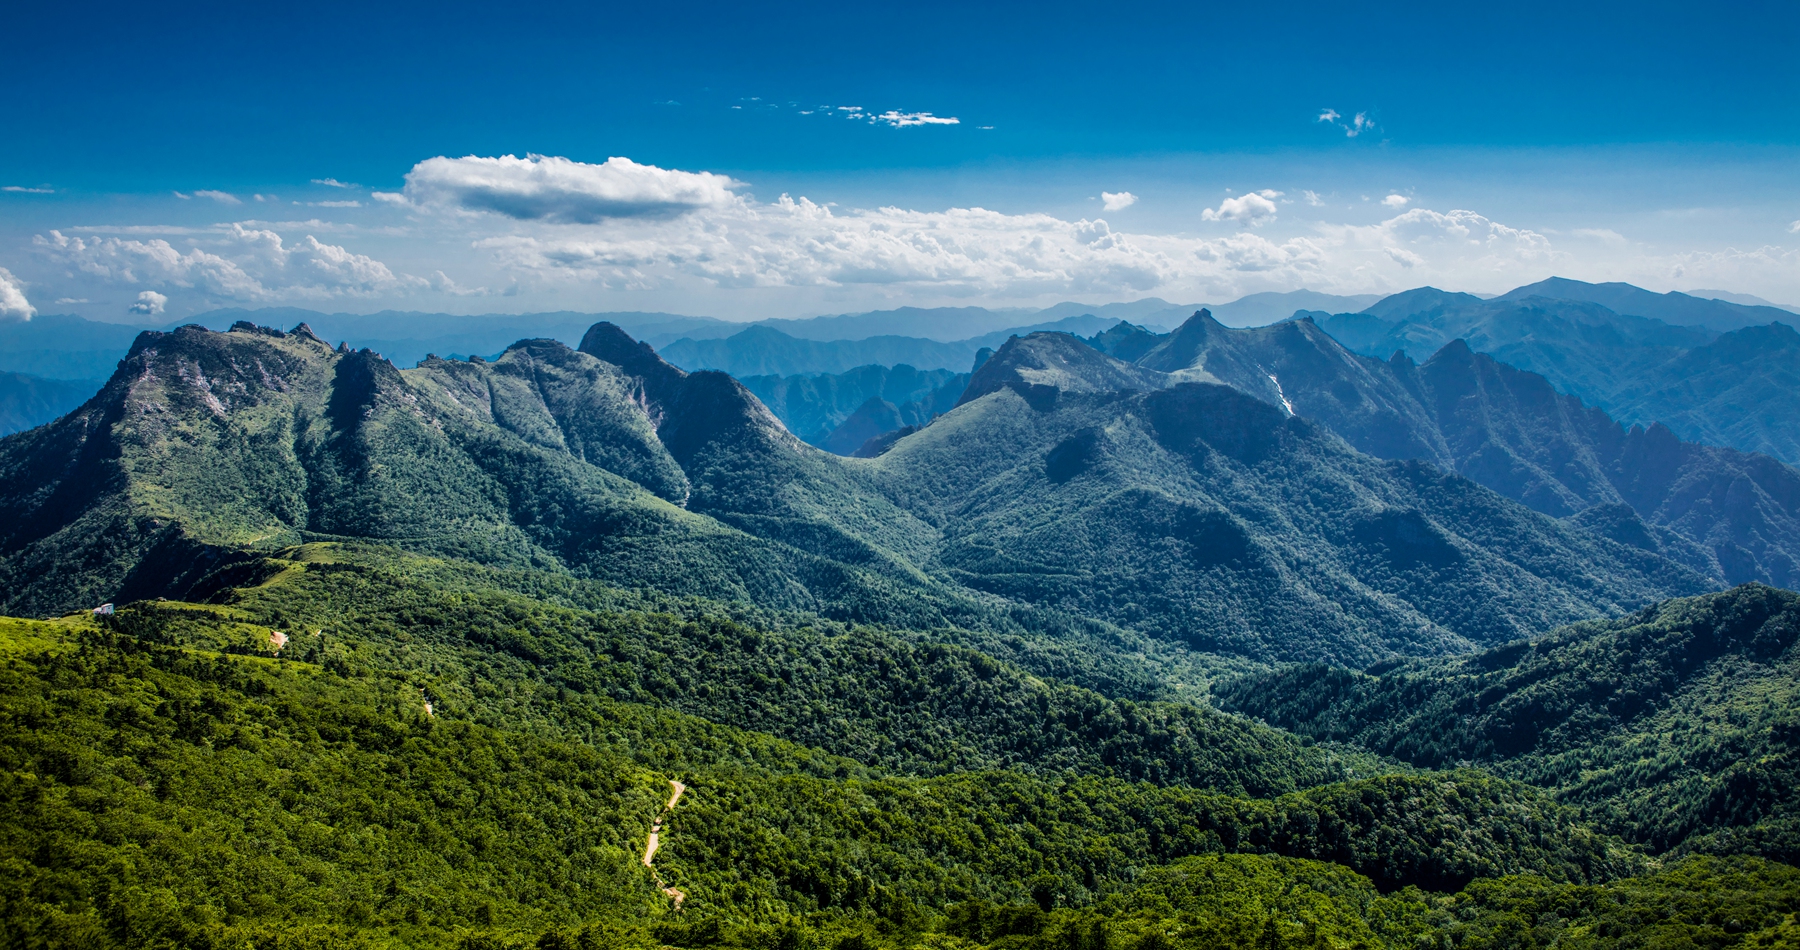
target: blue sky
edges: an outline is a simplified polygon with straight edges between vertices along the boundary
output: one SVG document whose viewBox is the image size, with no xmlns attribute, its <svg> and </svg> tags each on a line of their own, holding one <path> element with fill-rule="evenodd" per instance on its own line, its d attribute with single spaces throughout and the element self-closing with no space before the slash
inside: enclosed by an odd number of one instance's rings
<svg viewBox="0 0 1800 950">
<path fill-rule="evenodd" d="M 1722 287 L 1800 303 L 1800 77 L 1800 12 L 1791 4 L 1177 5 L 745 5 L 651 5 L 311 5 L 283 8 L 38 5 L 14 11 L 5 76 L 9 148 L 0 151 L 0 307 L 150 321 L 217 306 L 291 304 L 338 310 L 666 309 L 734 316 L 796 315 L 908 303 L 1032 303 L 1159 296 L 1199 302 L 1270 288 L 1373 292 L 1432 282 L 1489 293 L 1548 275 L 1629 280 L 1660 290 Z"/>
</svg>

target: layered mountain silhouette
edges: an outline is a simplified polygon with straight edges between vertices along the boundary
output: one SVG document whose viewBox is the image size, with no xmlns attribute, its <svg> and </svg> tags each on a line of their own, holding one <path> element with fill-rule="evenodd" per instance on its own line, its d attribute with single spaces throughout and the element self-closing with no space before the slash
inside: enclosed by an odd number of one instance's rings
<svg viewBox="0 0 1800 950">
<path fill-rule="evenodd" d="M 907 425 L 920 425 L 953 407 L 968 383 L 969 373 L 946 370 L 919 370 L 904 363 L 890 367 L 876 364 L 857 367 L 841 374 L 764 375 L 740 377 L 740 381 L 764 403 L 788 428 L 809 443 L 844 455 L 851 454 L 867 439 Z"/>
<path fill-rule="evenodd" d="M 0 436 L 30 429 L 50 421 L 79 406 L 99 388 L 97 381 L 49 379 L 24 373 L 0 372 Z"/>
<path fill-rule="evenodd" d="M 1800 462 L 1800 338 L 1790 311 L 1671 294 L 1659 295 L 1626 285 L 1596 285 L 1556 279 L 1520 289 L 1493 300 L 1423 288 L 1391 296 L 1355 314 L 1310 314 L 1324 329 L 1354 351 L 1383 359 L 1399 351 L 1421 362 L 1455 339 L 1506 364 L 1542 375 L 1558 389 L 1602 409 L 1626 425 L 1662 423 L 1683 439 L 1766 454 L 1790 463 Z"/>
<path fill-rule="evenodd" d="M 1546 377 L 1515 368 L 1454 339 L 1418 365 L 1402 353 L 1385 362 L 1351 352 L 1309 317 L 1253 330 L 1228 330 L 1201 313 L 1140 358 L 1137 365 L 1183 378 L 1216 380 L 1324 425 L 1364 452 L 1386 459 L 1423 459 L 1557 518 L 1568 518 L 1613 538 L 1667 556 L 1728 583 L 1758 580 L 1785 586 L 1800 582 L 1800 472 L 1765 455 L 1683 441 L 1662 423 L 1627 427 L 1580 399 L 1559 393 Z"/>
<path fill-rule="evenodd" d="M 803 444 L 746 388 L 722 372 L 684 373 L 610 323 L 595 324 L 576 351 L 551 340 L 521 340 L 495 361 L 430 359 L 403 371 L 370 352 L 331 347 L 302 326 L 287 334 L 243 323 L 222 334 L 197 328 L 144 334 L 100 395 L 57 423 L 0 441 L 0 580 L 8 612 L 48 612 L 199 587 L 222 563 L 300 541 L 363 539 L 488 563 L 561 570 L 618 584 L 915 627 L 1036 623 L 1132 630 L 1210 650 L 1269 658 L 1371 660 L 1389 655 L 1451 652 L 1717 585 L 1717 578 L 1660 550 L 1546 516 L 1424 461 L 1385 461 L 1231 382 L 1256 354 L 1164 371 L 1223 330 L 1199 316 L 1132 365 L 1062 333 L 1013 338 L 975 373 L 958 406 L 869 460 L 840 458 Z"/>
</svg>

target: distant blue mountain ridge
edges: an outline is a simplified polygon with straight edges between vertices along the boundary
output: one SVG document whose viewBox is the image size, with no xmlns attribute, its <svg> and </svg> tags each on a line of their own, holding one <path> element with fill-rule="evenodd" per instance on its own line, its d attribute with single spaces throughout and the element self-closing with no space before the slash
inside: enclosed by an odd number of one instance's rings
<svg viewBox="0 0 1800 950">
<path fill-rule="evenodd" d="M 1253 294 L 1222 305 L 1176 305 L 1157 298 L 1101 305 L 1068 302 L 1040 309 L 916 308 L 750 323 L 658 312 L 457 315 L 390 311 L 373 314 L 324 313 L 296 308 L 214 310 L 182 321 L 221 330 L 240 320 L 273 325 L 308 324 L 323 338 L 373 350 L 404 367 L 432 355 L 496 355 L 519 339 L 550 338 L 574 344 L 598 320 L 615 323 L 686 370 L 719 369 L 741 378 L 840 375 L 871 366 L 966 374 L 980 349 L 997 348 L 1010 336 L 1048 329 L 1089 339 L 1124 322 L 1151 337 L 1181 323 L 1203 306 L 1227 327 L 1260 326 L 1307 314 L 1354 351 L 1384 357 L 1398 351 L 1422 361 L 1453 339 L 1467 339 L 1471 348 L 1532 372 L 1626 422 L 1662 421 L 1685 439 L 1770 454 L 1789 461 L 1799 458 L 1792 313 L 1747 295 L 1658 294 L 1626 284 L 1593 284 L 1554 277 L 1489 299 L 1426 287 L 1391 295 L 1338 296 L 1310 291 Z M 15 380 L 15 409 L 0 433 L 38 425 L 69 409 L 70 393 L 93 392 L 144 327 L 91 321 L 69 315 L 42 315 L 28 322 L 0 325 L 0 371 L 48 380 L 91 382 L 47 388 Z M 841 400 L 866 386 L 835 389 L 829 412 L 806 408 L 782 420 L 822 439 L 812 422 L 847 419 Z M 919 413 L 889 399 L 896 411 L 870 406 L 875 418 L 907 420 Z M 1721 338 L 1756 326 L 1760 334 Z"/>
</svg>

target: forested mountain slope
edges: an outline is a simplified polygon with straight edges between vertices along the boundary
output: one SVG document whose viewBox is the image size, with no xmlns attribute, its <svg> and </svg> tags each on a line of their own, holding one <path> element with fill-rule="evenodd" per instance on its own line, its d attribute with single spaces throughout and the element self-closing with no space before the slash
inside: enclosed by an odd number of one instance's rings
<svg viewBox="0 0 1800 950">
<path fill-rule="evenodd" d="M 1589 622 L 1450 662 L 1406 665 L 1364 673 L 1313 665 L 1226 682 L 1216 689 L 1225 705 L 1306 735 L 1351 742 L 1428 767 L 1471 762 L 1552 790 L 1560 800 L 1578 806 L 1600 826 L 1658 850 L 1760 853 L 1789 863 L 1800 859 L 1800 603 L 1796 593 L 1752 584 L 1708 596 L 1666 602 L 1618 620 Z"/>
<path fill-rule="evenodd" d="M 9 776 L 0 788 L 1 909 L 8 939 L 139 946 L 307 939 L 443 946 L 469 934 L 704 921 L 742 926 L 806 917 L 811 926 L 949 927 L 943 913 L 955 902 L 1078 908 L 1129 889 L 1146 871 L 1184 857 L 1236 853 L 1334 862 L 1380 886 L 1456 890 L 1475 878 L 1526 871 L 1581 885 L 1644 871 L 1647 863 L 1524 787 L 1469 772 L 1332 781 L 1349 761 L 1258 727 L 1189 709 L 1197 743 L 1129 751 L 1117 738 L 1144 734 L 1153 705 L 1098 715 L 1107 699 L 1025 682 L 1003 662 L 878 635 L 748 629 L 719 617 L 560 610 L 495 591 L 432 589 L 430 564 L 390 573 L 321 548 L 256 567 L 253 586 L 216 592 L 217 604 L 146 603 L 97 620 L 0 621 L 0 755 Z M 1009 770 L 913 777 L 943 768 L 905 730 L 979 744 L 1042 738 L 990 717 L 1006 705 L 1060 731 L 1074 755 Z M 1214 763 L 1252 798 L 1193 786 L 1165 770 L 1153 784 L 1117 778 L 1127 763 Z M 966 702 L 878 707 L 898 668 L 936 685 L 961 676 Z M 656 885 L 637 857 L 672 778 L 689 788 L 664 825 Z M 782 733 L 806 732 L 853 753 L 842 757 L 683 711 L 694 706 Z M 1280 870 L 1272 859 L 1245 857 L 1232 867 Z M 893 744 L 858 747 L 863 727 Z M 656 886 L 680 889 L 681 915 Z M 842 691 L 805 682 L 824 670 Z M 1455 841 L 1453 849 L 1400 844 Z M 844 679 L 864 676 L 869 696 Z"/>
<path fill-rule="evenodd" d="M 684 373 L 611 324 L 592 327 L 577 353 L 552 340 L 520 341 L 494 362 L 431 359 L 404 371 L 366 351 L 333 350 L 302 327 L 290 334 L 241 325 L 224 334 L 193 328 L 144 335 L 101 395 L 54 425 L 0 441 L 0 584 L 9 610 L 34 613 L 179 592 L 215 563 L 310 539 L 363 538 L 492 563 L 564 570 L 618 584 L 919 628 L 1027 629 L 1080 637 L 1122 628 L 1213 651 L 1259 658 L 1371 660 L 1390 654 L 1456 651 L 1710 587 L 1708 577 L 1649 550 L 1539 516 L 1453 474 L 1367 457 L 1315 425 L 1221 385 L 1169 383 L 1182 377 L 1112 359 L 1066 333 L 1013 339 L 973 377 L 960 406 L 874 461 L 840 459 L 802 444 L 744 387 L 721 372 Z"/>
<path fill-rule="evenodd" d="M 824 599 L 852 607 L 874 596 L 894 614 L 893 580 L 873 581 L 869 571 L 890 570 L 906 587 L 915 573 L 861 538 L 820 554 L 762 540 L 701 514 L 721 492 L 740 508 L 755 506 L 758 496 L 722 489 L 709 464 L 768 433 L 778 446 L 792 439 L 745 394 L 760 415 L 702 411 L 699 426 L 654 428 L 645 410 L 644 380 L 550 341 L 520 343 L 496 363 L 430 361 L 404 373 L 366 351 L 334 351 L 302 328 L 289 335 L 243 325 L 226 334 L 192 328 L 144 336 L 101 395 L 55 424 L 0 442 L 0 575 L 9 611 L 33 613 L 175 591 L 221 558 L 313 537 L 347 536 L 386 540 L 496 563 L 558 567 L 607 578 L 616 583 L 792 606 L 816 606 Z M 681 394 L 689 400 L 738 399 L 736 383 L 716 373 Z M 868 522 L 844 511 L 809 540 L 847 537 L 837 526 Z M 887 506 L 884 527 L 909 519 Z M 807 500 L 789 491 L 781 500 L 800 506 Z M 862 505 L 883 518 L 881 499 Z"/>
<path fill-rule="evenodd" d="M 1111 359 L 1066 334 L 1037 334 L 1010 342 L 974 375 L 961 406 L 871 462 L 894 502 L 944 531 L 938 561 L 961 584 L 1012 598 L 1059 605 L 1211 650 L 1262 657 L 1333 656 L 1346 663 L 1392 651 L 1434 653 L 1556 625 L 1555 617 L 1606 611 L 1655 589 L 1708 587 L 1701 576 L 1650 553 L 1542 517 L 1461 478 L 1418 463 L 1384 462 L 1357 452 L 1324 428 L 1223 385 L 1170 382 L 1163 373 Z"/>
<path fill-rule="evenodd" d="M 1198 743 L 1132 750 L 1117 741 L 1158 720 L 1151 710 L 1028 680 L 1002 661 L 871 631 L 746 627 L 703 606 L 683 616 L 634 611 L 628 594 L 604 612 L 554 606 L 576 589 L 542 574 L 543 600 L 483 585 L 490 570 L 324 544 L 228 572 L 249 584 L 215 588 L 212 604 L 152 603 L 50 623 L 0 620 L 0 862 L 0 931 L 10 942 L 47 946 L 583 946 L 1132 947 L 1163 933 L 1185 938 L 1162 946 L 1254 947 L 1327 938 L 1398 949 L 1505 932 L 1522 906 L 1542 928 L 1654 926 L 1732 948 L 1800 909 L 1795 871 L 1752 859 L 1689 862 L 1644 878 L 1653 865 L 1524 786 L 1469 771 L 1333 781 L 1332 770 L 1363 759 L 1300 744 L 1268 729 L 1189 710 Z M 997 741 L 1064 741 L 1075 756 L 930 777 L 950 736 L 974 752 Z M 1225 794 L 1161 770 L 1150 783 L 1120 780 L 1131 764 L 1217 763 L 1250 794 Z M 961 698 L 932 707 L 904 698 L 908 680 Z M 662 824 L 654 875 L 639 858 L 654 821 Z M 1060 730 L 1043 737 L 1004 719 L 1007 710 Z M 676 809 L 663 811 L 671 778 L 687 786 Z"/>
</svg>

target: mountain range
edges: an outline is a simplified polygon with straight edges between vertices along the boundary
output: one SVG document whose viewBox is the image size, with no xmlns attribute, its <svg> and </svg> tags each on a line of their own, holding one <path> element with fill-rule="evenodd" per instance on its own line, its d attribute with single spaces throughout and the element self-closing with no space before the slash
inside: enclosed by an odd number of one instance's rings
<svg viewBox="0 0 1800 950">
<path fill-rule="evenodd" d="M 1421 361 L 1452 340 L 1463 340 L 1474 350 L 1546 378 L 1558 389 L 1600 408 L 1627 425 L 1662 423 L 1684 439 L 1766 454 L 1792 463 L 1800 460 L 1800 338 L 1787 311 L 1649 293 L 1632 288 L 1611 294 L 1586 291 L 1626 285 L 1579 285 L 1564 281 L 1523 288 L 1491 301 L 1424 288 L 1392 296 L 1358 314 L 1311 314 L 1327 332 L 1355 351 L 1384 358 L 1398 351 Z M 1622 298 L 1636 309 L 1664 313 L 1693 323 L 1681 326 L 1656 317 L 1615 311 L 1597 302 L 1521 293 L 1534 289 L 1587 297 Z"/>
<path fill-rule="evenodd" d="M 252 323 L 143 332 L 97 394 L 55 421 L 0 441 L 0 830 L 0 941 L 25 946 L 828 948 L 835 950 L 1530 946 L 1784 947 L 1800 910 L 1792 777 L 1796 595 L 1739 579 L 1793 571 L 1796 473 L 1776 460 L 1621 424 L 1537 375 L 1452 341 L 1420 361 L 1355 354 L 1311 318 L 1233 330 L 1202 309 L 1168 332 L 1119 320 L 1093 333 L 1012 333 L 959 371 L 879 366 L 748 378 L 679 367 L 614 323 L 593 322 L 574 347 L 547 337 L 403 368 L 373 351 Z M 905 408 L 912 420 L 844 458 L 847 443 Z"/>
<path fill-rule="evenodd" d="M 624 584 L 912 626 L 1004 624 L 991 616 L 1020 610 L 1122 629 L 1203 651 L 1288 659 L 1452 652 L 1717 584 L 1717 575 L 1654 547 L 1547 517 L 1430 464 L 1366 456 L 1326 428 L 1211 378 L 1191 383 L 1151 367 L 1187 358 L 1188 342 L 1214 324 L 1201 314 L 1131 365 L 1063 333 L 1013 338 L 975 373 L 956 408 L 870 461 L 840 459 L 802 444 L 739 382 L 719 372 L 684 373 L 609 323 L 595 324 L 576 351 L 554 341 L 521 341 L 495 362 L 433 359 L 403 371 L 370 352 L 331 347 L 302 326 L 289 334 L 242 324 L 223 334 L 196 328 L 144 334 L 100 395 L 55 424 L 0 442 L 0 502 L 11 514 L 0 544 L 8 611 L 40 613 L 177 586 L 235 552 L 317 539 L 364 538 L 493 563 L 557 568 Z"/>
</svg>

